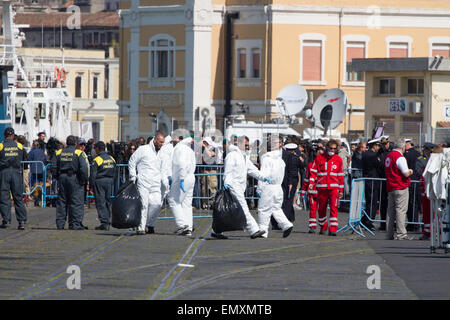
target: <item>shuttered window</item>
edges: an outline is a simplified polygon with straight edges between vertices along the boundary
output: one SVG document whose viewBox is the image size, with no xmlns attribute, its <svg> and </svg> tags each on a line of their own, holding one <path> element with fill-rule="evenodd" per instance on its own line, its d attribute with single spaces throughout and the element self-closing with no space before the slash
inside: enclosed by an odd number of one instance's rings
<svg viewBox="0 0 450 320">
<path fill-rule="evenodd" d="M 322 42 L 320 41 L 305 40 L 303 43 L 303 51 L 302 80 L 307 81 L 321 81 L 322 67 Z"/>
<path fill-rule="evenodd" d="M 433 44 L 432 49 L 432 55 L 433 57 L 437 55 L 441 56 L 445 58 L 450 58 L 450 44 Z"/>
<path fill-rule="evenodd" d="M 392 43 L 390 43 L 389 50 L 389 57 L 392 58 L 407 58 L 408 56 L 408 43 L 404 43 L 394 42 Z"/>
<path fill-rule="evenodd" d="M 347 42 L 346 59 L 346 81 L 364 81 L 364 72 L 357 72 L 352 70 L 352 59 L 365 58 L 365 42 Z"/>
</svg>

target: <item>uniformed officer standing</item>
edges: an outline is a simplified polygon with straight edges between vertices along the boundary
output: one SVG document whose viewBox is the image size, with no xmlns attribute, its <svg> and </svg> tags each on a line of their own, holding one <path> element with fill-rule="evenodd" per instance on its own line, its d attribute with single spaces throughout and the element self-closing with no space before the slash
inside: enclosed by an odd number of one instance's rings
<svg viewBox="0 0 450 320">
<path fill-rule="evenodd" d="M 381 186 L 379 180 L 373 180 L 369 178 L 381 179 L 381 173 L 384 169 L 383 163 L 381 162 L 381 158 L 378 153 L 381 147 L 381 138 L 380 138 L 369 141 L 368 144 L 370 149 L 362 155 L 363 177 L 368 178 L 365 183 L 365 192 L 366 212 L 370 219 L 375 219 L 380 203 L 380 191 Z M 364 215 L 361 222 L 368 228 L 373 231 L 375 229 L 372 222 Z"/>
<path fill-rule="evenodd" d="M 388 197 L 386 187 L 386 181 L 381 181 L 381 193 L 380 216 L 380 220 L 386 220 L 387 216 Z M 393 150 L 392 146 L 389 140 L 389 136 L 382 136 L 381 139 L 381 148 L 379 152 L 381 163 L 384 164 L 385 159 L 389 153 Z M 382 231 L 386 230 L 386 222 L 381 222 L 380 225 L 379 230 Z M 385 179 L 386 178 L 385 174 L 385 170 L 382 170 L 380 177 Z"/>
<path fill-rule="evenodd" d="M 77 138 L 71 135 L 66 138 L 66 148 L 58 150 L 56 154 L 56 169 L 54 173 L 58 180 L 58 196 L 56 212 L 56 225 L 59 230 L 64 229 L 66 217 L 68 211 L 70 224 L 68 229 L 79 230 L 85 230 L 82 224 L 84 213 L 84 185 L 88 179 L 88 168 L 85 159 L 86 156 L 83 151 L 76 149 L 75 144 Z"/>
<path fill-rule="evenodd" d="M 110 217 L 111 197 L 114 185 L 115 167 L 115 161 L 112 156 L 105 152 L 105 144 L 102 140 L 95 144 L 95 151 L 97 155 L 93 161 L 90 178 L 90 186 L 93 190 L 95 195 L 95 201 L 100 225 L 94 229 L 96 230 L 109 230 L 110 224 Z"/>
<path fill-rule="evenodd" d="M 411 183 L 409 190 L 409 201 L 407 214 L 408 222 L 419 222 L 419 213 L 421 205 L 421 195 L 419 183 Z M 417 159 L 421 156 L 420 152 L 415 149 L 413 142 L 409 139 L 405 139 L 405 150 L 404 156 L 407 161 L 408 167 L 412 169 L 413 173 L 410 180 L 420 181 L 422 173 L 416 171 L 416 165 Z M 407 225 L 407 231 L 418 231 L 419 227 L 418 225 Z"/>
<path fill-rule="evenodd" d="M 16 217 L 19 224 L 18 229 L 20 230 L 24 230 L 27 219 L 27 213 L 25 205 L 22 200 L 23 186 L 23 173 L 21 167 L 21 161 L 26 161 L 26 152 L 23 147 L 23 145 L 13 140 L 15 134 L 13 129 L 9 127 L 5 129 L 4 134 L 5 139 L 3 143 L 0 143 L 0 210 L 3 221 L 0 228 L 6 228 L 11 221 L 11 202 L 10 193 L 12 195 L 14 202 Z"/>
</svg>

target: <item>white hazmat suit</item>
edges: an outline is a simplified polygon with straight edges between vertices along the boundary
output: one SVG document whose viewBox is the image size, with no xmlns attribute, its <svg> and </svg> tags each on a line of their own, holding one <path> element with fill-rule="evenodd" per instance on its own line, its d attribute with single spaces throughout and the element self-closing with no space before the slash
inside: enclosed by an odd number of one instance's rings
<svg viewBox="0 0 450 320">
<path fill-rule="evenodd" d="M 161 184 L 168 185 L 167 178 L 164 176 L 162 168 L 162 160 L 155 148 L 153 139 L 149 144 L 140 146 L 133 154 L 128 162 L 129 170 L 130 180 L 137 178 L 137 186 L 142 202 L 142 212 L 141 223 L 137 231 L 145 231 L 146 226 L 154 227 L 156 221 L 161 208 Z"/>
<path fill-rule="evenodd" d="M 173 149 L 172 174 L 172 183 L 168 197 L 168 202 L 174 216 L 178 229 L 184 229 L 192 232 L 193 224 L 193 216 L 192 205 L 193 193 L 195 182 L 195 175 L 196 163 L 195 154 L 191 147 L 192 138 L 188 137 L 179 142 Z M 180 182 L 184 180 L 184 188 L 185 192 L 181 189 Z"/>
<path fill-rule="evenodd" d="M 227 149 L 227 154 L 225 159 L 224 178 L 224 184 L 229 186 L 230 191 L 240 204 L 246 217 L 246 224 L 244 231 L 252 235 L 260 230 L 254 218 L 250 213 L 245 197 L 245 192 L 247 184 L 247 174 L 259 180 L 263 180 L 265 178 L 250 160 L 248 156 L 241 151 L 237 146 L 231 145 Z"/>
<path fill-rule="evenodd" d="M 282 230 L 285 231 L 292 227 L 293 225 L 286 217 L 282 210 L 283 196 L 283 191 L 281 186 L 284 176 L 285 164 L 281 156 L 281 150 L 276 150 L 264 154 L 261 158 L 261 174 L 270 179 L 271 185 L 263 181 L 259 181 L 257 191 L 261 196 L 261 197 L 258 203 L 258 224 L 260 230 L 266 231 L 263 237 L 267 238 L 268 234 L 270 220 L 272 215 Z"/>
<path fill-rule="evenodd" d="M 169 179 L 172 179 L 172 162 L 174 146 L 171 142 L 172 140 L 170 136 L 165 137 L 165 142 L 158 153 L 158 155 L 161 155 L 162 163 L 162 171 L 163 175 Z M 163 183 L 161 185 L 161 190 L 162 202 L 169 192 L 169 188 Z"/>
</svg>

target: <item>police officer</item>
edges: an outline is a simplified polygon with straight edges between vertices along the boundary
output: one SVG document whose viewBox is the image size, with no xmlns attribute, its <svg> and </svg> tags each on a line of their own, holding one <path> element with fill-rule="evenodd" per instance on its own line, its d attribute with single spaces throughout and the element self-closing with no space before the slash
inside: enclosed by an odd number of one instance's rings
<svg viewBox="0 0 450 320">
<path fill-rule="evenodd" d="M 93 190 L 95 195 L 95 201 L 100 225 L 95 228 L 95 230 L 109 230 L 110 224 L 110 215 L 111 197 L 114 185 L 115 167 L 116 162 L 115 162 L 114 158 L 105 151 L 105 143 L 102 141 L 98 141 L 94 146 L 97 156 L 94 158 L 90 174 L 90 186 Z"/>
<path fill-rule="evenodd" d="M 69 135 L 66 140 L 66 147 L 57 151 L 56 156 L 56 164 L 54 173 L 58 180 L 58 196 L 56 212 L 56 223 L 58 230 L 64 229 L 67 211 L 69 215 L 69 229 L 76 230 L 85 230 L 82 224 L 84 213 L 84 185 L 88 179 L 88 167 L 85 158 L 86 156 L 82 150 L 76 149 L 75 145 L 77 140 L 75 136 Z"/>
<path fill-rule="evenodd" d="M 363 172 L 363 176 L 370 179 L 366 179 L 365 185 L 366 213 L 371 219 L 375 219 L 377 211 L 379 207 L 380 191 L 380 181 L 375 179 L 379 179 L 381 176 L 381 171 L 384 171 L 384 166 L 378 153 L 381 148 L 381 138 L 368 141 L 369 150 L 362 155 Z M 372 222 L 364 215 L 361 222 L 368 228 L 373 231 L 375 229 Z M 369 178 L 374 178 L 373 180 Z"/>
<path fill-rule="evenodd" d="M 386 187 L 386 181 L 381 181 L 381 193 L 380 216 L 380 220 L 386 220 L 387 215 L 388 197 Z M 381 148 L 378 152 L 381 160 L 381 163 L 384 164 L 385 159 L 389 153 L 393 150 L 392 146 L 389 140 L 389 136 L 381 136 Z M 380 225 L 379 230 L 382 231 L 386 230 L 386 223 L 383 221 Z M 380 178 L 386 178 L 385 174 L 385 170 L 382 170 L 381 173 Z"/>
<path fill-rule="evenodd" d="M 13 129 L 9 127 L 5 129 L 4 134 L 5 140 L 0 145 L 0 211 L 3 221 L 0 228 L 7 228 L 7 226 L 11 221 L 11 202 L 10 193 L 12 195 L 14 202 L 16 217 L 19 224 L 18 229 L 20 230 L 24 230 L 27 219 L 27 213 L 25 205 L 22 200 L 23 186 L 23 173 L 21 169 L 21 161 L 26 161 L 26 152 L 22 144 L 14 141 L 15 134 Z"/>
<path fill-rule="evenodd" d="M 420 198 L 421 200 L 421 196 L 419 183 L 412 182 L 409 188 L 409 201 L 407 215 L 409 222 L 418 222 L 419 218 L 419 213 L 421 205 Z M 422 172 L 416 172 L 416 164 L 417 160 L 420 156 L 420 152 L 415 149 L 412 139 L 405 139 L 405 152 L 404 156 L 407 161 L 408 167 L 412 169 L 413 173 L 410 180 L 416 181 L 420 181 Z M 407 231 L 417 231 L 420 227 L 417 225 L 413 225 L 409 224 L 411 225 L 407 225 Z"/>
</svg>

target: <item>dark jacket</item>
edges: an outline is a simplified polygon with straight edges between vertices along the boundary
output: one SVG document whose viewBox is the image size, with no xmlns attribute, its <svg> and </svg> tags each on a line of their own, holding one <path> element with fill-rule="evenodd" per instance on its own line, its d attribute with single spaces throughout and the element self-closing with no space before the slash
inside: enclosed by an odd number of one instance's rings
<svg viewBox="0 0 450 320">
<path fill-rule="evenodd" d="M 377 178 L 381 178 L 382 174 L 382 171 L 384 171 L 384 167 L 382 164 L 380 155 L 372 150 L 369 150 L 362 155 L 363 175 L 365 177 Z"/>
<path fill-rule="evenodd" d="M 47 158 L 44 151 L 40 148 L 32 148 L 28 155 L 28 161 L 39 161 L 43 162 L 44 166 L 47 164 Z M 32 163 L 31 165 L 30 163 L 31 174 L 42 174 L 43 172 L 43 166 L 40 164 L 36 163 Z"/>
<path fill-rule="evenodd" d="M 413 170 L 413 174 L 411 177 L 412 180 L 420 180 L 421 172 L 417 172 L 416 168 L 416 164 L 417 160 L 421 155 L 419 151 L 418 152 L 415 148 L 411 148 L 406 151 L 405 151 L 404 155 L 407 161 L 408 167 L 408 168 Z"/>
<path fill-rule="evenodd" d="M 115 174 L 115 167 L 116 163 L 113 157 L 104 151 L 102 151 L 95 157 L 91 168 L 90 175 L 90 184 L 93 185 L 96 179 L 107 178 L 114 178 Z"/>
<path fill-rule="evenodd" d="M 11 139 L 8 139 L 0 143 L 0 170 L 6 169 L 8 168 L 12 168 L 20 170 L 22 168 L 21 161 L 27 161 L 27 154 L 23 147 L 23 145 Z"/>
<path fill-rule="evenodd" d="M 289 152 L 284 149 L 282 149 L 282 158 L 285 163 L 285 171 L 284 178 L 282 184 L 282 185 L 286 186 L 293 185 L 296 187 L 299 179 L 299 164 L 300 160 Z"/>
<path fill-rule="evenodd" d="M 80 184 L 86 183 L 88 179 L 88 168 L 85 157 L 86 157 L 84 152 L 75 148 L 75 146 L 68 146 L 67 148 L 61 149 L 56 152 L 56 177 L 59 177 L 61 174 L 76 175 Z"/>
</svg>

